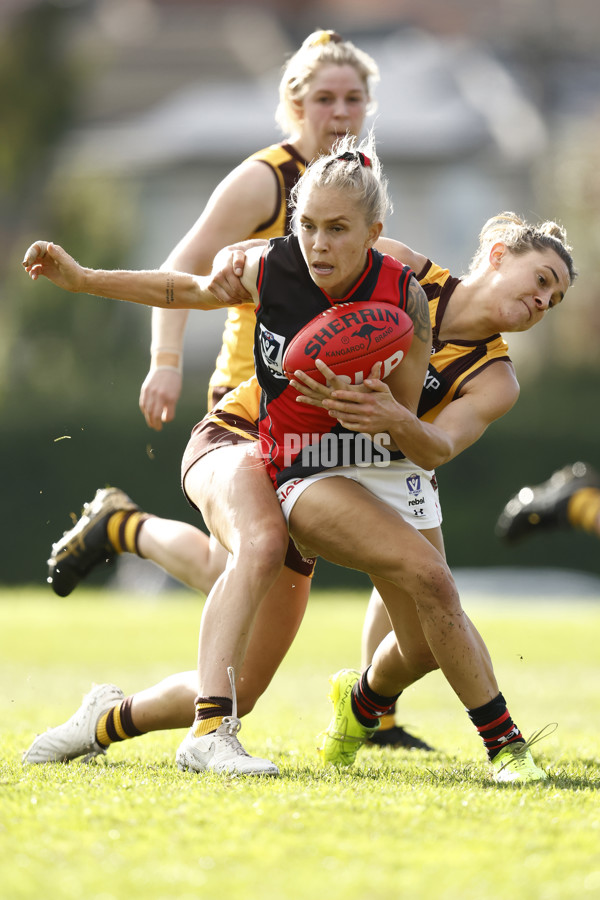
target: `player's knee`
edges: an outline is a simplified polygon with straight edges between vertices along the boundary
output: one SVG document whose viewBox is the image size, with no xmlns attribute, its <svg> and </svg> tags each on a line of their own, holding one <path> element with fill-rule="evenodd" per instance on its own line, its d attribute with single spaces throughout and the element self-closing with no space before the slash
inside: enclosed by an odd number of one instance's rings
<svg viewBox="0 0 600 900">
<path fill-rule="evenodd" d="M 442 561 L 434 560 L 420 566 L 417 575 L 417 589 L 414 596 L 418 607 L 427 608 L 443 609 L 449 612 L 455 612 L 460 609 L 460 600 L 453 577 L 448 566 Z"/>
<path fill-rule="evenodd" d="M 288 548 L 289 537 L 283 521 L 280 523 L 265 523 L 258 527 L 251 536 L 247 536 L 240 544 L 239 550 L 234 554 L 234 565 L 236 562 L 236 558 L 245 557 L 245 565 L 253 569 L 258 577 L 263 577 L 271 573 L 278 573 L 283 566 Z"/>
<path fill-rule="evenodd" d="M 261 569 L 265 573 L 278 572 L 282 569 L 286 556 L 288 545 L 288 537 L 285 532 L 284 534 L 279 534 L 265 535 L 256 541 L 252 548 L 255 558 L 255 565 Z"/>
</svg>

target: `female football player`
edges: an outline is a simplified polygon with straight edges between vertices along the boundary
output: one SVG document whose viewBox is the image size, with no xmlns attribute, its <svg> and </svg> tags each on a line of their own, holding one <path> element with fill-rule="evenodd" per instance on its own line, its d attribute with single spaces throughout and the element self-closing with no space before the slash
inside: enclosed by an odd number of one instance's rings
<svg viewBox="0 0 600 900">
<path fill-rule="evenodd" d="M 199 274 L 209 274 L 216 251 L 231 243 L 253 237 L 264 239 L 290 233 L 289 193 L 311 159 L 328 151 L 342 134 L 360 134 L 366 114 L 374 109 L 374 91 L 379 75 L 375 61 L 367 54 L 332 31 L 318 31 L 308 36 L 296 53 L 286 62 L 280 83 L 276 120 L 286 137 L 284 141 L 254 153 L 219 183 L 201 216 L 169 256 L 163 267 Z M 127 547 L 108 548 L 111 555 L 123 549 L 148 557 L 178 579 L 207 595 L 224 567 L 228 556 L 218 542 L 192 526 L 153 517 Z M 151 367 L 140 392 L 140 407 L 149 426 L 159 430 L 174 417 L 182 381 L 183 337 L 189 310 L 154 309 L 152 319 Z M 223 395 L 254 374 L 253 346 L 254 316 L 252 305 L 244 304 L 229 308 L 221 349 L 209 384 L 208 409 L 212 409 Z M 63 558 L 58 569 L 54 560 L 63 553 L 64 540 L 53 547 L 49 573 L 55 590 L 61 595 L 70 592 L 81 577 L 76 560 Z M 277 593 L 289 592 L 292 581 L 296 585 L 295 596 L 308 591 L 311 566 L 302 562 L 291 545 Z M 269 543 L 273 526 L 264 515 L 265 543 Z M 108 504 L 115 495 L 100 495 Z"/>
<path fill-rule="evenodd" d="M 342 417 L 334 431 L 347 448 L 358 415 L 368 433 L 374 421 L 392 437 L 398 455 L 386 469 L 327 468 L 313 457 L 313 470 L 289 482 L 294 470 L 279 454 L 289 417 L 297 417 L 297 431 L 331 435 L 332 417 L 324 407 L 297 404 L 294 388 L 282 375 L 268 346 L 260 341 L 261 328 L 280 339 L 282 351 L 295 332 L 335 299 L 381 298 L 381 289 L 393 261 L 372 249 L 381 232 L 387 197 L 372 145 L 357 150 L 350 138 L 330 156 L 317 160 L 299 182 L 295 192 L 297 235 L 271 241 L 267 250 L 250 249 L 242 283 L 257 306 L 256 369 L 262 392 L 259 434 L 269 446 L 265 465 L 283 501 L 281 505 L 296 543 L 337 563 L 368 572 L 380 590 L 396 637 L 377 651 L 372 666 L 358 679 L 339 672 L 332 691 L 337 713 L 325 737 L 323 752 L 327 760 L 347 764 L 402 689 L 436 666 L 440 668 L 472 718 L 484 742 L 498 780 L 539 780 L 546 776 L 536 765 L 499 692 L 486 646 L 463 610 L 443 554 L 411 525 L 411 512 L 403 482 L 424 498 L 427 528 L 440 528 L 432 468 L 473 443 L 489 422 L 512 406 L 519 390 L 508 360 L 477 374 L 484 382 L 481 391 L 470 391 L 468 376 L 461 389 L 462 426 L 446 400 L 444 429 L 418 419 L 417 408 L 431 349 L 426 297 L 406 267 L 398 266 L 392 297 L 387 277 L 386 298 L 407 309 L 415 325 L 415 339 L 405 362 L 381 385 L 368 392 L 382 396 L 365 403 L 343 394 L 327 402 L 351 404 L 331 411 Z M 469 324 L 463 305 L 449 303 L 458 285 L 447 280 L 436 294 L 435 342 L 452 345 L 455 328 L 461 331 L 460 343 L 492 343 L 500 337 L 488 331 L 492 322 L 514 332 L 532 327 L 564 295 L 574 275 L 570 255 L 559 237 L 533 230 L 519 242 L 515 223 L 512 241 L 483 244 L 467 283 L 477 314 Z M 256 606 L 231 580 L 233 598 L 221 594 L 221 614 L 216 614 L 209 597 L 201 626 L 199 661 L 200 694 L 196 701 L 196 720 L 177 753 L 182 769 L 275 773 L 272 762 L 250 758 L 239 744 L 232 667 L 242 665 Z M 26 253 L 25 264 L 32 277 L 44 274 L 63 288 L 160 306 L 214 307 L 216 301 L 208 280 L 176 272 L 116 273 L 82 269 L 59 247 L 38 242 Z M 210 452 L 185 473 L 184 489 L 208 519 L 210 528 L 228 549 L 242 538 L 236 522 L 226 521 L 218 509 L 221 490 L 233 490 L 230 472 L 210 462 Z M 357 536 L 352 524 L 358 520 L 365 525 Z M 487 370 L 495 370 L 492 390 Z"/>
<path fill-rule="evenodd" d="M 289 233 L 291 213 L 289 206 L 290 191 L 309 160 L 330 149 L 334 140 L 347 133 L 359 135 L 366 115 L 374 109 L 374 90 L 380 74 L 372 57 L 332 31 L 317 31 L 310 35 L 285 65 L 281 79 L 276 120 L 287 139 L 253 154 L 224 179 L 216 189 L 199 219 L 166 260 L 164 267 L 201 274 L 209 273 L 214 255 L 223 245 L 250 237 L 268 238 Z M 215 539 L 189 524 L 142 514 L 123 490 L 100 489 L 92 502 L 85 505 L 83 518 L 51 547 L 48 579 L 58 596 L 67 596 L 93 567 L 122 552 L 130 552 L 153 561 L 177 579 L 207 595 L 227 562 L 227 553 Z M 277 505 L 265 506 L 260 521 L 254 522 L 254 541 L 269 545 L 262 564 L 270 575 L 272 564 L 279 573 L 263 604 L 270 634 L 281 618 L 270 615 L 269 608 L 286 608 L 281 637 L 271 646 L 281 648 L 285 636 L 299 626 L 307 601 L 314 560 L 303 560 L 291 541 L 287 544 L 284 567 L 280 566 L 281 543 L 287 540 Z M 140 406 L 149 426 L 158 430 L 173 418 L 182 383 L 183 336 L 189 310 L 153 309 L 151 365 L 140 394 Z M 242 304 L 229 309 L 221 350 L 210 382 L 208 404 L 210 410 L 225 393 L 254 374 L 253 344 L 254 316 L 252 305 Z M 406 747 L 428 749 L 428 745 L 394 724 L 392 716 L 384 740 Z M 251 671 L 256 682 L 250 693 L 258 694 L 267 686 L 261 673 L 270 671 L 275 660 L 267 661 L 262 653 Z M 105 523 L 117 510 L 127 514 L 127 528 L 105 530 Z M 385 628 L 386 617 L 373 625 L 369 616 L 369 627 Z M 239 572 L 246 559 L 233 561 Z"/>
</svg>

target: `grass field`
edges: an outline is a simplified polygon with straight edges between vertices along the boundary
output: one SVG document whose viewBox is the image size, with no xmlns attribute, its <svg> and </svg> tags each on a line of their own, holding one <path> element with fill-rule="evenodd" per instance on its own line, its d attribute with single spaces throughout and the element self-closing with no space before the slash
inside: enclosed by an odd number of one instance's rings
<svg viewBox="0 0 600 900">
<path fill-rule="evenodd" d="M 108 756 L 96 762 L 22 768 L 19 755 L 36 733 L 69 717 L 93 682 L 112 681 L 131 693 L 177 670 L 191 668 L 195 659 L 199 606 L 189 593 L 174 593 L 149 602 L 103 592 L 83 591 L 61 602 L 48 591 L 0 590 L 0 896 L 5 900 L 21 898 L 186 900 L 219 897 L 229 900 L 393 900 L 495 900 L 518 896 L 532 900 L 596 900 L 600 889 L 600 602 L 464 602 L 489 644 L 500 683 L 514 717 L 526 735 L 554 721 L 559 728 L 535 748 L 534 757 L 552 774 L 548 784 L 525 787 L 495 785 L 489 778 L 480 743 L 460 704 L 437 672 L 402 696 L 402 722 L 440 749 L 431 754 L 364 748 L 354 769 L 340 772 L 320 768 L 314 751 L 316 735 L 328 721 L 327 675 L 342 666 L 356 666 L 364 596 L 315 595 L 296 643 L 267 694 L 244 723 L 241 739 L 249 752 L 268 756 L 280 765 L 282 778 L 262 781 L 178 773 L 173 758 L 183 732 L 151 734 L 111 747 Z"/>
</svg>

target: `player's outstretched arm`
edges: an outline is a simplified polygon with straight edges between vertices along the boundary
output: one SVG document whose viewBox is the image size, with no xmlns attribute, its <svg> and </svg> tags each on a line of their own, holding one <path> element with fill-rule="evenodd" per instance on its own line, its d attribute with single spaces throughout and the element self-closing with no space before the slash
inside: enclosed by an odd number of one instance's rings
<svg viewBox="0 0 600 900">
<path fill-rule="evenodd" d="M 72 292 L 84 291 L 85 271 L 61 246 L 46 241 L 38 240 L 31 245 L 26 252 L 22 264 L 32 280 L 37 280 L 41 274 L 59 287 Z"/>
<path fill-rule="evenodd" d="M 397 447 L 412 461 L 426 469 L 433 469 L 453 459 L 478 440 L 491 423 L 505 414 L 517 402 L 519 387 L 512 364 L 498 360 L 494 365 L 484 368 L 464 386 L 462 393 L 444 408 L 433 422 L 424 421 L 393 400 L 388 385 L 371 377 L 364 382 L 371 392 L 356 396 L 343 391 L 334 391 L 330 398 L 323 401 L 323 406 L 333 412 L 340 423 L 351 430 L 377 434 L 377 428 L 387 431 Z"/>
<path fill-rule="evenodd" d="M 80 266 L 63 248 L 50 242 L 36 241 L 26 252 L 23 264 L 30 277 L 34 280 L 43 275 L 60 287 L 71 292 L 79 292 L 164 308 L 195 308 L 206 309 L 219 308 L 228 303 L 216 297 L 209 289 L 210 276 L 196 276 L 180 272 L 109 270 L 91 269 Z M 260 253 L 253 251 L 254 259 L 248 259 L 242 281 L 252 299 L 256 298 L 255 280 Z"/>
</svg>

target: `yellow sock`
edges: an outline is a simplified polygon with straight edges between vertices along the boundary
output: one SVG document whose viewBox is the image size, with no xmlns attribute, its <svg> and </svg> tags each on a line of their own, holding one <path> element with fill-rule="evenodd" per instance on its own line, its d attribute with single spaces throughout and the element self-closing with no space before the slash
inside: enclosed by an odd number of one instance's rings
<svg viewBox="0 0 600 900">
<path fill-rule="evenodd" d="M 379 730 L 382 731 L 389 730 L 395 726 L 395 717 L 393 713 L 389 713 L 384 715 L 380 719 L 380 726 Z"/>
<path fill-rule="evenodd" d="M 200 737 L 215 731 L 222 723 L 224 717 L 232 715 L 232 702 L 230 698 L 212 697 L 197 698 L 195 706 L 196 714 L 194 725 L 194 737 Z"/>
<path fill-rule="evenodd" d="M 108 539 L 115 552 L 119 554 L 127 552 L 139 555 L 137 543 L 140 529 L 143 524 L 150 516 L 146 513 L 138 511 L 119 510 L 111 515 L 107 524 L 107 533 Z"/>
<path fill-rule="evenodd" d="M 584 530 L 590 533 L 598 533 L 599 529 L 600 515 L 600 491 L 598 488 L 588 487 L 576 491 L 570 499 L 567 508 L 567 518 L 569 523 L 575 528 Z"/>
<path fill-rule="evenodd" d="M 125 740 L 143 734 L 133 723 L 131 711 L 131 706 L 133 699 L 133 695 L 131 695 L 102 715 L 96 725 L 96 740 L 101 746 L 108 747 L 111 743 Z"/>
</svg>

